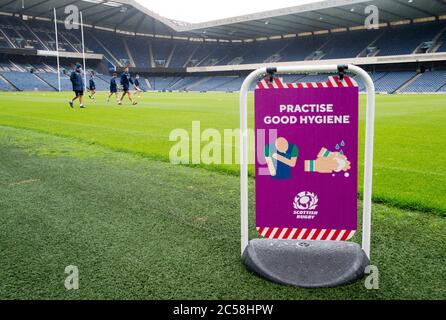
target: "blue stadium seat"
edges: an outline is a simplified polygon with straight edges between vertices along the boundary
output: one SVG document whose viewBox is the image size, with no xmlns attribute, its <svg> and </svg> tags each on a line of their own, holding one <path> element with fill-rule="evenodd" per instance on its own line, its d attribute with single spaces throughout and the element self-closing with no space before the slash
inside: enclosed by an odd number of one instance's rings
<svg viewBox="0 0 446 320">
<path fill-rule="evenodd" d="M 430 72 L 428 71 L 423 74 L 419 77 L 413 82 L 403 89 L 402 92 L 410 92 L 414 93 L 429 92 L 435 92 L 439 91 L 442 87 L 446 85 L 446 71 L 434 71 Z"/>
<path fill-rule="evenodd" d="M 382 92 L 393 93 L 405 83 L 415 76 L 416 74 L 415 72 L 407 71 L 400 71 L 398 72 L 391 72 L 387 73 L 382 77 L 378 79 L 375 83 L 377 93 L 378 92 Z"/>
<path fill-rule="evenodd" d="M 424 41 L 431 41 L 440 31 L 444 27 L 444 23 L 429 23 L 425 24 L 418 24 L 393 27 L 385 29 L 383 35 L 374 45 L 380 49 L 378 56 L 393 55 L 412 54 L 417 47 Z"/>
<path fill-rule="evenodd" d="M 2 72 L 1 75 L 9 81 L 14 84 L 15 87 L 22 91 L 53 91 L 54 89 L 33 74 L 28 72 L 20 72 L 15 71 L 11 72 Z"/>
</svg>

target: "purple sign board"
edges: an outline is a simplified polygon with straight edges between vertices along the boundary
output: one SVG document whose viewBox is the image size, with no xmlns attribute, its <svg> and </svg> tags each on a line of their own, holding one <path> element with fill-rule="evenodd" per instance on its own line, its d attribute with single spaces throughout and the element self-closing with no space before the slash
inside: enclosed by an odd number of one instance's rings
<svg viewBox="0 0 446 320">
<path fill-rule="evenodd" d="M 255 90 L 255 128 L 257 133 L 256 150 L 256 222 L 259 233 L 264 237 L 278 239 L 321 240 L 349 240 L 357 230 L 358 161 L 358 87 L 351 86 L 339 87 L 325 87 L 283 88 L 264 88 Z"/>
</svg>

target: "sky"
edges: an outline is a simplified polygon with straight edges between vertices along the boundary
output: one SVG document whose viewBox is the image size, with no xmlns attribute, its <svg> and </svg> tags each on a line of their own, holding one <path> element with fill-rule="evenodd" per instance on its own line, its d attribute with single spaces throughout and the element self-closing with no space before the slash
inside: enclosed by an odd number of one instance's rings
<svg viewBox="0 0 446 320">
<path fill-rule="evenodd" d="M 272 0 L 222 0 L 218 1 L 214 0 L 135 0 L 144 5 L 152 11 L 167 18 L 187 22 L 195 23 L 231 17 L 264 11 L 283 8 L 321 1 L 322 0 L 280 0 L 276 1 Z"/>
</svg>

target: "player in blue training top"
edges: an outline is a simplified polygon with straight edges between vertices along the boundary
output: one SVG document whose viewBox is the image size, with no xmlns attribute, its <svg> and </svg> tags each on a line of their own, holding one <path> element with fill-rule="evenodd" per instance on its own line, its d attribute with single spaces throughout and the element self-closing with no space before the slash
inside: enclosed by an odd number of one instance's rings
<svg viewBox="0 0 446 320">
<path fill-rule="evenodd" d="M 121 76 L 120 83 L 122 87 L 123 91 L 123 93 L 120 100 L 119 99 L 118 105 L 122 105 L 122 101 L 126 95 L 127 95 L 129 99 L 132 103 L 132 105 L 137 105 L 137 102 L 133 100 L 132 95 L 130 91 L 130 84 L 134 85 L 134 82 L 129 72 L 129 68 L 125 66 L 124 72 Z"/>
<path fill-rule="evenodd" d="M 92 72 L 89 82 L 89 97 L 90 99 L 94 99 L 94 95 L 96 94 L 96 85 L 94 79 L 94 75 Z"/>
<path fill-rule="evenodd" d="M 141 96 L 142 91 L 140 83 L 140 76 L 138 75 L 137 74 L 134 81 L 135 95 L 137 99 L 138 97 L 138 100 Z"/>
<path fill-rule="evenodd" d="M 84 86 L 84 82 L 82 76 L 82 67 L 78 62 L 75 66 L 75 70 L 71 73 L 70 78 L 75 96 L 73 99 L 69 101 L 69 104 L 71 108 L 73 108 L 74 102 L 75 100 L 79 99 L 80 107 L 81 108 L 86 108 L 83 104 Z"/>
<path fill-rule="evenodd" d="M 107 99 L 107 102 L 109 102 L 112 95 L 115 95 L 116 97 L 117 102 L 119 102 L 118 93 L 118 88 L 116 80 L 117 78 L 117 74 L 115 73 L 114 72 L 113 76 L 110 81 L 110 91 L 109 95 Z"/>
</svg>

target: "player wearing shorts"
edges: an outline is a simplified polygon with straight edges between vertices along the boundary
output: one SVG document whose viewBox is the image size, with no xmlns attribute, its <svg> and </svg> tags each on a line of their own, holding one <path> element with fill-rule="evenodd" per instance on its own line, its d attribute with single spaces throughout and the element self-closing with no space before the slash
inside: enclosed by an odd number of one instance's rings
<svg viewBox="0 0 446 320">
<path fill-rule="evenodd" d="M 140 76 L 138 75 L 137 74 L 134 81 L 135 95 L 138 98 L 142 97 L 141 96 L 142 90 L 140 84 L 140 80 L 139 82 Z"/>
<path fill-rule="evenodd" d="M 72 84 L 73 90 L 75 94 L 75 97 L 71 100 L 69 102 L 70 107 L 73 108 L 75 100 L 79 99 L 80 107 L 81 108 L 86 108 L 83 104 L 84 86 L 84 82 L 82 76 L 82 67 L 78 62 L 76 65 L 76 69 L 72 72 L 70 76 L 70 80 Z"/>
<path fill-rule="evenodd" d="M 127 95 L 129 99 L 132 103 L 132 105 L 136 105 L 138 103 L 137 102 L 133 100 L 132 95 L 130 91 L 130 84 L 134 84 L 134 82 L 129 72 L 129 68 L 127 66 L 124 70 L 124 72 L 121 76 L 120 83 L 123 89 L 123 92 L 121 98 L 118 103 L 118 105 L 122 105 L 122 101 L 126 95 Z"/>
<path fill-rule="evenodd" d="M 89 82 L 89 97 L 90 99 L 94 99 L 94 95 L 96 94 L 96 85 L 94 79 L 94 75 L 92 74 L 90 79 Z"/>
<path fill-rule="evenodd" d="M 110 91 L 107 101 L 108 103 L 113 95 L 117 96 L 116 97 L 117 102 L 119 102 L 118 93 L 118 88 L 116 80 L 117 78 L 117 74 L 115 73 L 114 72 L 113 76 L 110 81 Z"/>
</svg>

